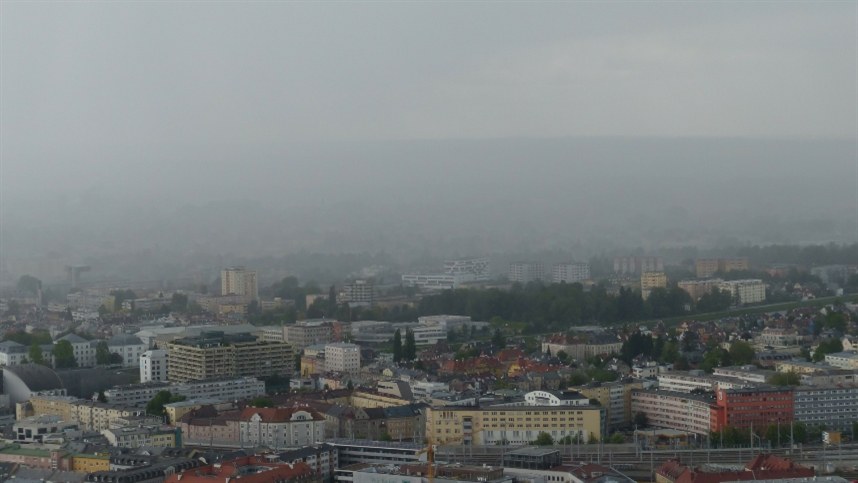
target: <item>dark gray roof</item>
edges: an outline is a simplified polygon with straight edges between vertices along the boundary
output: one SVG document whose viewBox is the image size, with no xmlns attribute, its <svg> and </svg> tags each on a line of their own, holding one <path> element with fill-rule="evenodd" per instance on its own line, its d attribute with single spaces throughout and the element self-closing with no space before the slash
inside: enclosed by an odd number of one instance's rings
<svg viewBox="0 0 858 483">
<path fill-rule="evenodd" d="M 120 334 L 112 337 L 108 341 L 108 346 L 133 345 L 143 345 L 142 339 L 130 334 Z"/>
<path fill-rule="evenodd" d="M 83 338 L 78 335 L 73 333 L 70 333 L 58 339 L 59 340 L 65 340 L 73 344 L 80 343 L 88 342 L 88 340 Z"/>
<path fill-rule="evenodd" d="M 0 343 L 0 351 L 7 353 L 19 353 L 24 352 L 28 349 L 23 345 L 14 341 L 7 340 Z"/>
<path fill-rule="evenodd" d="M 20 365 L 4 367 L 3 371 L 11 374 L 18 378 L 32 391 L 40 391 L 54 389 L 62 389 L 63 385 L 60 379 L 52 369 L 42 365 L 29 363 Z"/>
</svg>

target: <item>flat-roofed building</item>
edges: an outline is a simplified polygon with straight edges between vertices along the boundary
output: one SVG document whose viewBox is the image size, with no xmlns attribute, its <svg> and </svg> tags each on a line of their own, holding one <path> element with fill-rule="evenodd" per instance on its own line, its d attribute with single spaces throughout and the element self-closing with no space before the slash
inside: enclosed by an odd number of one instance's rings
<svg viewBox="0 0 858 483">
<path fill-rule="evenodd" d="M 576 437 L 583 441 L 600 440 L 603 436 L 604 409 L 596 406 L 498 406 L 466 407 L 440 406 L 429 409 L 427 417 L 427 436 L 436 444 L 490 445 L 501 444 L 528 444 L 533 441 L 543 432 L 548 433 L 556 440 L 567 436 Z"/>
<path fill-rule="evenodd" d="M 720 431 L 727 427 L 742 429 L 747 429 L 751 427 L 764 428 L 777 423 L 789 423 L 794 417 L 793 389 L 768 386 L 758 386 L 738 389 L 717 389 L 716 394 L 716 400 L 712 416 L 711 431 Z"/>
<path fill-rule="evenodd" d="M 546 272 L 544 264 L 540 262 L 515 262 L 510 264 L 508 277 L 511 282 L 521 283 L 524 284 L 535 281 L 542 281 L 546 279 Z"/>
<path fill-rule="evenodd" d="M 640 282 L 641 288 L 641 294 L 644 299 L 647 299 L 652 291 L 657 288 L 666 288 L 668 282 L 666 274 L 663 272 L 645 272 L 641 274 Z"/>
<path fill-rule="evenodd" d="M 823 426 L 830 430 L 839 431 L 851 431 L 852 423 L 858 421 L 858 385 L 854 384 L 847 385 L 805 386 L 796 387 L 793 392 L 795 420 L 811 426 Z"/>
<path fill-rule="evenodd" d="M 296 353 L 311 345 L 320 344 L 324 344 L 332 341 L 332 321 L 323 319 L 311 319 L 309 320 L 299 321 L 292 325 L 285 326 L 285 341 L 292 345 Z"/>
<path fill-rule="evenodd" d="M 167 344 L 169 372 L 168 379 L 175 382 L 180 382 L 225 377 L 238 377 L 242 376 L 261 377 L 292 373 L 294 369 L 294 357 L 291 345 L 287 343 L 267 342 L 260 341 L 254 336 L 247 334 L 238 334 L 228 335 L 219 331 L 204 332 L 197 337 L 176 340 Z"/>
<path fill-rule="evenodd" d="M 710 431 L 711 417 L 711 408 L 714 403 L 714 398 L 709 396 L 660 390 L 644 390 L 636 389 L 631 392 L 632 402 L 631 410 L 633 414 L 644 413 L 647 417 L 647 424 L 652 427 L 678 430 L 703 435 L 708 435 Z"/>
<path fill-rule="evenodd" d="M 858 352 L 847 352 L 843 352 L 833 353 L 825 355 L 825 362 L 830 365 L 838 368 L 847 369 L 858 369 Z"/>
<path fill-rule="evenodd" d="M 581 262 L 568 262 L 562 263 L 554 264 L 552 268 L 552 279 L 553 283 L 578 283 L 590 279 L 590 267 L 589 263 Z"/>
<path fill-rule="evenodd" d="M 719 286 L 720 290 L 729 292 L 740 304 L 750 304 L 764 302 L 766 299 L 766 285 L 761 279 L 746 279 L 744 280 L 735 280 L 723 281 Z"/>
</svg>

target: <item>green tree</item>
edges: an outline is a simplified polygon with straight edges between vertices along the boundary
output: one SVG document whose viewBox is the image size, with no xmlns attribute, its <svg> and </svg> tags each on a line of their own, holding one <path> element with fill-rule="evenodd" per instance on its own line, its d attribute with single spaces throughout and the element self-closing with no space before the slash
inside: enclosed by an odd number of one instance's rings
<svg viewBox="0 0 858 483">
<path fill-rule="evenodd" d="M 408 361 L 416 360 L 416 342 L 414 334 L 410 329 L 407 329 L 406 332 L 405 342 L 403 348 L 403 358 Z"/>
<path fill-rule="evenodd" d="M 96 363 L 99 365 L 105 365 L 110 363 L 110 354 L 109 347 L 106 341 L 102 340 L 96 344 Z"/>
<path fill-rule="evenodd" d="M 32 363 L 46 365 L 46 361 L 44 359 L 42 350 L 39 344 L 33 342 L 30 347 L 28 353 L 29 358 Z"/>
<path fill-rule="evenodd" d="M 833 339 L 825 340 L 820 342 L 817 348 L 814 352 L 812 358 L 814 362 L 819 362 L 825 359 L 825 355 L 843 351 L 843 346 L 841 340 L 834 338 Z"/>
<path fill-rule="evenodd" d="M 337 309 L 336 290 L 334 285 L 329 286 L 329 293 L 327 303 L 328 301 L 327 308 L 327 315 L 332 316 L 337 313 Z"/>
<path fill-rule="evenodd" d="M 496 328 L 493 334 L 492 339 L 492 344 L 495 348 L 499 350 L 505 348 L 506 344 L 506 339 L 500 329 L 501 328 Z"/>
<path fill-rule="evenodd" d="M 165 415 L 165 410 L 164 405 L 171 403 L 184 401 L 187 397 L 180 395 L 174 395 L 170 392 L 165 390 L 164 391 L 160 391 L 147 403 L 146 410 L 147 414 L 158 416 L 162 416 Z"/>
<path fill-rule="evenodd" d="M 615 432 L 609 437 L 608 442 L 608 443 L 615 444 L 621 444 L 625 442 L 625 438 L 621 433 L 617 432 Z"/>
<path fill-rule="evenodd" d="M 777 372 L 773 374 L 768 378 L 767 382 L 772 385 L 779 386 L 796 386 L 800 385 L 800 376 L 795 372 L 791 371 L 789 372 Z"/>
<path fill-rule="evenodd" d="M 252 407 L 261 408 L 269 408 L 274 406 L 274 403 L 272 399 L 267 397 L 257 397 L 252 400 L 250 404 Z"/>
<path fill-rule="evenodd" d="M 22 275 L 17 282 L 16 287 L 19 292 L 28 293 L 33 295 L 37 294 L 43 283 L 37 278 L 30 275 Z"/>
<path fill-rule="evenodd" d="M 394 334 L 392 352 L 393 350 L 393 361 L 398 363 L 402 360 L 403 352 L 401 332 L 400 329 L 397 329 Z"/>
<path fill-rule="evenodd" d="M 642 412 L 637 412 L 634 416 L 633 422 L 640 428 L 648 427 L 648 417 L 646 413 Z"/>
<path fill-rule="evenodd" d="M 554 444 L 554 439 L 549 433 L 545 432 L 540 432 L 535 440 L 531 442 L 532 445 L 545 446 L 549 446 Z"/>
<path fill-rule="evenodd" d="M 752 346 L 746 342 L 742 341 L 736 341 L 731 344 L 729 351 L 729 354 L 733 364 L 742 365 L 750 364 L 754 360 L 755 352 Z"/>
<path fill-rule="evenodd" d="M 54 358 L 54 365 L 58 368 L 70 368 L 77 367 L 77 362 L 75 358 L 73 348 L 70 342 L 66 340 L 61 340 L 55 344 L 52 351 Z"/>
<path fill-rule="evenodd" d="M 171 311 L 179 312 L 183 312 L 187 310 L 188 306 L 188 295 L 176 292 L 172 294 L 170 306 Z"/>
</svg>

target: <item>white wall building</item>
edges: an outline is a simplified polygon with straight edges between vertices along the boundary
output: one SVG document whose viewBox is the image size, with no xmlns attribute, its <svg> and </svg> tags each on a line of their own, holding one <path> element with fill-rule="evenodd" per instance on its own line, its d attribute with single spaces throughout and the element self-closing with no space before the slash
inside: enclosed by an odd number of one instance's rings
<svg viewBox="0 0 858 483">
<path fill-rule="evenodd" d="M 403 274 L 401 279 L 404 286 L 412 286 L 430 290 L 445 290 L 458 288 L 461 284 L 477 280 L 474 275 L 466 273 L 448 274 Z"/>
<path fill-rule="evenodd" d="M 473 275 L 474 280 L 487 280 L 489 277 L 489 262 L 487 258 L 481 257 L 466 258 L 449 260 L 444 261 L 444 273 L 449 274 L 464 274 Z"/>
<path fill-rule="evenodd" d="M 743 280 L 738 280 L 724 281 L 719 284 L 719 289 L 723 291 L 728 291 L 734 298 L 738 298 L 739 304 L 748 304 L 764 302 L 766 298 L 766 287 L 762 280 L 758 279 L 747 279 Z"/>
<path fill-rule="evenodd" d="M 354 344 L 346 343 L 331 343 L 325 345 L 325 370 L 330 371 L 349 373 L 358 373 L 360 370 L 360 347 Z"/>
<path fill-rule="evenodd" d="M 122 334 L 111 337 L 107 342 L 110 353 L 119 354 L 123 360 L 122 366 L 126 367 L 138 367 L 142 353 L 146 351 L 148 347 L 141 339 L 133 335 L 127 334 Z"/>
<path fill-rule="evenodd" d="M 66 340 L 71 344 L 78 367 L 92 367 L 96 365 L 96 346 L 98 341 L 93 341 L 87 340 L 73 333 L 70 333 L 56 340 L 55 343 L 61 340 Z"/>
<path fill-rule="evenodd" d="M 545 391 L 539 390 L 526 393 L 524 398 L 526 405 L 535 406 L 586 406 L 590 404 L 589 398 L 576 391 Z"/>
<path fill-rule="evenodd" d="M 590 268 L 589 263 L 578 263 L 568 262 L 566 263 L 562 263 L 554 264 L 552 268 L 552 279 L 554 283 L 577 283 L 590 279 Z"/>
<path fill-rule="evenodd" d="M 168 374 L 168 350 L 151 349 L 140 355 L 140 383 L 153 382 L 166 382 Z"/>
<path fill-rule="evenodd" d="M 508 277 L 511 282 L 526 283 L 534 281 L 546 280 L 546 272 L 544 264 L 540 262 L 515 262 L 510 264 Z"/>
<path fill-rule="evenodd" d="M 221 271 L 221 296 L 236 295 L 243 296 L 250 300 L 258 300 L 257 271 L 247 270 L 243 267 L 231 267 Z"/>
</svg>

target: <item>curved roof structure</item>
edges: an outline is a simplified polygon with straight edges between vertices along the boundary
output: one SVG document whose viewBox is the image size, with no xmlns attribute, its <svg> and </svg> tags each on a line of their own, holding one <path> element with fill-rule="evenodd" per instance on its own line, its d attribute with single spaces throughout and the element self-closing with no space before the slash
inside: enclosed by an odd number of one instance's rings
<svg viewBox="0 0 858 483">
<path fill-rule="evenodd" d="M 11 374 L 18 378 L 28 387 L 31 392 L 63 388 L 62 382 L 56 373 L 50 368 L 43 365 L 29 363 L 31 364 L 24 364 L 4 367 L 3 371 Z"/>
</svg>

